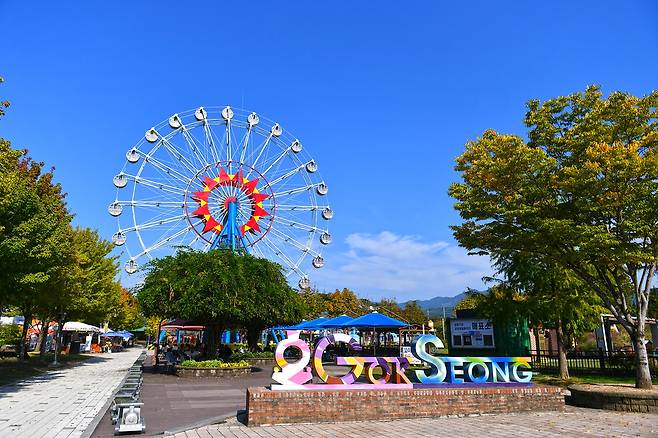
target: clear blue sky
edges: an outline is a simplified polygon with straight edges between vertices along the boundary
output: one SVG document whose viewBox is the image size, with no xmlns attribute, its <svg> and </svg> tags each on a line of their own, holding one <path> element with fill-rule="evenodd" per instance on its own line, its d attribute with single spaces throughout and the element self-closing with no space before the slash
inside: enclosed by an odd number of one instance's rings
<svg viewBox="0 0 658 438">
<path fill-rule="evenodd" d="M 455 244 L 448 227 L 459 220 L 446 189 L 457 178 L 452 165 L 466 142 L 489 128 L 523 135 L 524 103 L 531 98 L 545 99 L 583 89 L 587 84 L 600 84 L 606 92 L 618 89 L 641 95 L 656 89 L 658 78 L 658 4 L 654 1 L 614 2 L 597 1 L 561 2 L 269 2 L 76 2 L 0 2 L 0 73 L 6 80 L 0 95 L 13 103 L 8 115 L 0 123 L 0 135 L 56 168 L 57 180 L 63 184 L 77 224 L 98 228 L 108 240 L 117 226 L 105 209 L 114 196 L 112 177 L 123 167 L 125 151 L 140 139 L 146 129 L 172 114 L 203 105 L 230 105 L 257 111 L 294 132 L 321 166 L 336 216 L 330 225 L 335 242 L 326 253 L 326 270 L 313 272 L 314 283 L 323 289 L 349 287 L 371 298 L 390 296 L 401 300 L 456 294 L 468 287 L 482 287 L 478 278 L 487 273 L 487 261 L 467 257 Z"/>
</svg>

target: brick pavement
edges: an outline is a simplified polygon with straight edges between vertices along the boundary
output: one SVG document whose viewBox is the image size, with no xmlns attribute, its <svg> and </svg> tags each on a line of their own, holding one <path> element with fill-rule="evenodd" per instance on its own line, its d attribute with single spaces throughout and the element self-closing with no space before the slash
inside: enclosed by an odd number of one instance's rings
<svg viewBox="0 0 658 438">
<path fill-rule="evenodd" d="M 80 437 L 104 407 L 113 393 L 125 376 L 129 367 L 133 364 L 142 350 L 138 348 L 132 348 L 120 353 L 116 353 L 99 355 L 74 367 L 54 370 L 44 375 L 34 377 L 15 384 L 0 387 L 0 437 L 58 438 L 63 437 Z"/>
<path fill-rule="evenodd" d="M 627 413 L 588 409 L 567 406 L 566 413 L 540 412 L 514 414 L 490 415 L 456 418 L 434 418 L 385 421 L 372 421 L 325 424 L 308 424 L 250 427 L 245 426 L 234 419 L 222 424 L 207 426 L 171 435 L 175 438 L 275 438 L 300 436 L 307 437 L 369 437 L 384 436 L 407 437 L 461 436 L 482 437 L 566 437 L 577 436 L 582 438 L 610 436 L 623 437 L 658 437 L 658 415 Z"/>
</svg>

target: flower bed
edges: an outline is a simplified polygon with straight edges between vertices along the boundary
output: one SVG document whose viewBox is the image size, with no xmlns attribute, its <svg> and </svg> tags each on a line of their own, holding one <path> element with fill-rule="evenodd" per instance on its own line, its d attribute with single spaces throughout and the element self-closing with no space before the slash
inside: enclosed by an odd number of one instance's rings
<svg viewBox="0 0 658 438">
<path fill-rule="evenodd" d="M 202 361 L 190 360 L 186 360 L 181 363 L 180 367 L 193 368 L 233 368 L 249 366 L 249 363 L 243 360 L 232 362 L 226 362 L 219 360 L 208 360 Z"/>
<path fill-rule="evenodd" d="M 225 362 L 217 360 L 198 361 L 188 360 L 183 362 L 176 369 L 177 375 L 181 377 L 229 377 L 247 374 L 251 372 L 251 366 L 247 361 L 231 362 Z"/>
</svg>

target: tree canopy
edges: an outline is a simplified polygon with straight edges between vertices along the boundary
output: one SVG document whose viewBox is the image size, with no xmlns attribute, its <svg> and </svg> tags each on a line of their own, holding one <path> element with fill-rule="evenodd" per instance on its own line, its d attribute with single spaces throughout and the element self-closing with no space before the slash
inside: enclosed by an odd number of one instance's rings
<svg viewBox="0 0 658 438">
<path fill-rule="evenodd" d="M 280 266 L 268 260 L 245 254 L 238 254 L 225 250 L 216 250 L 207 252 L 182 250 L 173 255 L 154 260 L 146 267 L 146 276 L 143 285 L 138 288 L 137 296 L 145 316 L 156 316 L 164 318 L 181 318 L 205 324 L 209 327 L 211 352 L 217 343 L 219 332 L 224 329 L 242 327 L 247 329 L 250 347 L 255 348 L 260 332 L 267 327 L 295 323 L 302 319 L 305 309 L 299 295 L 288 284 Z"/>
<path fill-rule="evenodd" d="M 477 140 L 468 143 L 456 166 L 464 180 L 449 187 L 463 222 L 452 229 L 458 242 L 473 253 L 495 255 L 523 252 L 568 270 L 592 290 L 629 333 L 635 344 L 637 361 L 636 386 L 649 387 L 651 383 L 644 341 L 644 326 L 650 292 L 658 258 L 658 160 L 658 91 L 639 98 L 619 91 L 604 98 L 599 88 L 592 86 L 582 92 L 545 101 L 530 100 L 525 120 L 529 141 L 524 141 L 520 136 L 501 134 L 489 129 Z"/>
</svg>

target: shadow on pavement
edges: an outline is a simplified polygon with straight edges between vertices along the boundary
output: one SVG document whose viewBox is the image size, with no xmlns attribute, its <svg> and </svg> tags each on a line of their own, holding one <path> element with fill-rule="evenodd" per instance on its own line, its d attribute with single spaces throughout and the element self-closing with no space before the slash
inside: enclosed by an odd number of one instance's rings
<svg viewBox="0 0 658 438">
<path fill-rule="evenodd" d="M 253 386 L 268 386 L 271 381 L 271 370 L 254 368 L 250 375 L 225 378 L 182 378 L 175 375 L 156 372 L 146 366 L 143 374 L 144 380 L 140 395 L 143 403 L 142 414 L 146 427 L 145 434 L 149 436 L 161 435 L 165 432 L 169 433 L 221 422 L 225 419 L 236 416 L 237 412 L 246 409 L 246 388 Z M 111 423 L 109 414 L 107 411 L 91 436 L 97 438 L 108 438 L 114 436 L 114 427 Z"/>
<path fill-rule="evenodd" d="M 14 382 L 0 386 L 0 398 L 16 393 L 20 393 L 24 389 L 36 384 L 40 384 L 54 380 L 62 376 L 65 370 L 73 368 L 81 368 L 88 364 L 94 364 L 106 361 L 110 359 L 102 356 L 94 356 L 88 359 L 80 361 L 64 362 L 59 368 L 49 368 L 47 364 L 39 362 L 35 359 L 26 362 L 4 363 L 0 363 L 0 373 L 10 373 L 13 371 L 26 371 L 20 368 L 28 368 L 34 375 L 24 377 L 20 377 Z"/>
</svg>

